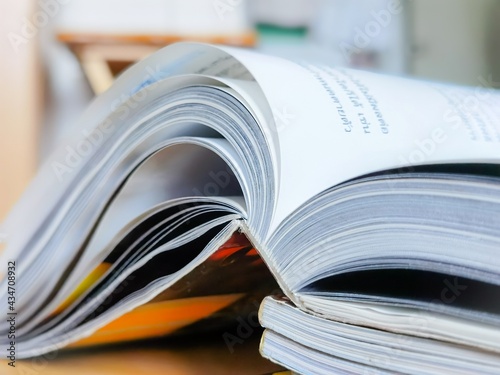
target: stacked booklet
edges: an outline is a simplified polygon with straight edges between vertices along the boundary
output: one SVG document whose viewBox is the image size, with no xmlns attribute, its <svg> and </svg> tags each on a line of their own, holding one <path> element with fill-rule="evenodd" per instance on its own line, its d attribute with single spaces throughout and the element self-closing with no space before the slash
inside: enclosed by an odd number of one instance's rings
<svg viewBox="0 0 500 375">
<path fill-rule="evenodd" d="M 310 374 L 353 373 L 496 373 L 500 366 L 500 94 L 491 88 L 491 77 L 481 77 L 474 89 L 279 59 L 244 50 L 183 42 L 165 48 L 126 71 L 109 90 L 96 99 L 75 126 L 74 140 L 54 152 L 2 227 L 7 249 L 2 253 L 3 277 L 0 290 L 3 313 L 0 340 L 12 367 L 21 358 L 44 355 L 66 348 L 114 343 L 223 327 L 239 317 L 249 317 L 260 305 L 259 322 L 265 329 L 261 346 L 262 355 L 296 372 Z M 244 337 L 224 335 L 230 353 Z"/>
</svg>

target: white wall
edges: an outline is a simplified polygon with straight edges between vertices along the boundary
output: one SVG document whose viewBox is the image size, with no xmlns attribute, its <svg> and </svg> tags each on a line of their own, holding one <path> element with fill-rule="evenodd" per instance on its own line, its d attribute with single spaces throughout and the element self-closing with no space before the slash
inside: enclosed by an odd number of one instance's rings
<svg viewBox="0 0 500 375">
<path fill-rule="evenodd" d="M 434 79 L 472 85 L 478 84 L 478 76 L 487 77 L 491 72 L 490 61 L 488 57 L 488 43 L 491 17 L 489 17 L 492 7 L 498 1 L 494 0 L 420 0 L 411 2 L 412 12 L 414 51 L 412 59 L 412 72 L 418 76 Z"/>
</svg>

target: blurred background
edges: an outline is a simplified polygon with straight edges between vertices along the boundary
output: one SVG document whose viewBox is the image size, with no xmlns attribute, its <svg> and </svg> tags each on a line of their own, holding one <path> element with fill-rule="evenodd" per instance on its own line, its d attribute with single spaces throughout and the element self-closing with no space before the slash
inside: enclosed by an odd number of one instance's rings
<svg viewBox="0 0 500 375">
<path fill-rule="evenodd" d="M 500 0 L 418 0 L 190 0 L 0 0 L 0 127 L 0 223 L 19 197 L 43 160 L 70 132 L 75 121 L 95 95 L 107 89 L 117 75 L 129 65 L 168 44 L 182 40 L 192 40 L 240 46 L 294 59 L 307 59 L 338 66 L 347 66 L 461 84 L 497 86 L 500 79 Z"/>
</svg>

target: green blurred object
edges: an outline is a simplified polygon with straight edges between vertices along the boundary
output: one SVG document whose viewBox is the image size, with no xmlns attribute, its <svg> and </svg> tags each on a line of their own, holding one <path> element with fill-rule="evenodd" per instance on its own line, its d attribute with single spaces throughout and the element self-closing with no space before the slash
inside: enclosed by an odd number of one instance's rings
<svg viewBox="0 0 500 375">
<path fill-rule="evenodd" d="M 307 37 L 308 29 L 307 27 L 303 27 L 289 28 L 266 24 L 257 24 L 257 30 L 258 36 L 260 43 L 270 44 L 271 43 L 287 44 L 304 43 Z"/>
</svg>

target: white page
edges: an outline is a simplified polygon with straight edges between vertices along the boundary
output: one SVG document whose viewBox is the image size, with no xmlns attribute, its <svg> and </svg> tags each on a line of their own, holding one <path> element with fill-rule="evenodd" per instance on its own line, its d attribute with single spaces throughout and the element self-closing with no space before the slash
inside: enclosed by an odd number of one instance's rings
<svg viewBox="0 0 500 375">
<path fill-rule="evenodd" d="M 500 332 L 500 328 L 493 325 L 433 312 L 403 307 L 362 302 L 334 300 L 305 294 L 301 294 L 297 297 L 301 304 L 301 310 L 312 311 L 314 315 L 319 315 L 328 319 L 357 326 L 364 326 L 390 332 L 394 332 L 412 336 L 429 338 L 441 341 L 454 343 L 500 353 L 500 345 L 498 339 Z"/>
<path fill-rule="evenodd" d="M 162 79 L 180 74 L 193 73 L 259 83 L 268 101 L 268 108 L 259 111 L 264 132 L 268 138 L 274 163 L 278 160 L 279 198 L 268 237 L 284 218 L 306 201 L 320 192 L 345 180 L 375 171 L 408 165 L 442 162 L 500 162 L 499 128 L 493 129 L 492 119 L 499 116 L 500 96 L 483 90 L 466 91 L 451 86 L 445 89 L 468 107 L 480 106 L 487 102 L 490 110 L 474 110 L 467 114 L 470 122 L 476 122 L 470 128 L 463 124 L 446 97 L 434 85 L 352 71 L 348 73 L 361 81 L 375 100 L 388 130 L 384 135 L 366 97 L 350 78 L 337 71 L 336 75 L 344 79 L 358 101 L 366 105 L 360 112 L 346 93 L 325 69 L 316 74 L 292 62 L 243 50 L 192 43 L 182 43 L 165 48 L 124 73 L 110 89 L 96 100 L 81 119 L 75 131 L 75 145 L 81 140 L 82 129 L 95 127 L 126 98 Z M 48 214 L 70 181 L 78 178 L 79 164 L 67 180 L 60 181 L 54 173 L 51 162 L 64 159 L 68 151 L 62 147 L 48 162 L 31 186 L 26 195 L 7 220 L 3 229 L 8 234 L 8 249 L 2 256 L 16 258 L 36 228 L 47 219 Z M 364 133 L 359 114 L 362 112 L 371 123 L 369 135 Z M 485 118 L 482 122 L 484 129 L 479 129 L 477 119 L 471 120 L 478 112 Z M 353 125 L 350 132 L 342 123 L 345 116 Z M 36 213 L 28 222 L 24 217 L 28 210 Z M 484 130 L 490 134 L 491 141 L 482 140 Z M 478 140 L 471 140 L 470 131 L 475 130 Z M 23 235 L 19 235 L 19 223 L 23 223 Z M 269 116 L 270 110 L 275 113 L 276 120 Z M 257 97 L 256 103 L 261 106 L 263 102 Z M 249 91 L 241 96 L 247 99 Z M 62 218 L 58 216 L 52 226 Z M 332 87 L 330 93 L 324 86 Z M 342 107 L 336 103 L 337 97 Z M 234 57 L 243 63 L 238 64 Z"/>
<path fill-rule="evenodd" d="M 280 152 L 280 169 L 281 175 L 278 202 L 271 231 L 288 215 L 313 196 L 330 187 L 352 178 L 377 171 L 414 165 L 457 162 L 500 162 L 500 124 L 497 120 L 500 115 L 500 93 L 482 87 L 466 89 L 460 87 L 413 81 L 402 78 L 377 75 L 368 72 L 303 66 L 277 58 L 259 55 L 252 52 L 228 48 L 230 52 L 240 59 L 261 86 L 272 108 L 280 108 L 288 117 L 288 122 L 281 126 L 277 124 Z M 363 119 L 370 124 L 365 134 Z M 487 83 L 487 79 L 483 78 L 477 84 Z M 377 105 L 375 111 L 370 103 Z"/>
<path fill-rule="evenodd" d="M 54 172 L 54 162 L 64 162 L 68 156 L 68 148 L 73 149 L 82 141 L 82 137 L 93 133 L 95 129 L 106 128 L 106 133 L 115 131 L 123 124 L 116 122 L 108 123 L 106 119 L 112 111 L 118 111 L 118 114 L 128 116 L 136 106 L 147 98 L 155 95 L 156 83 L 170 77 L 192 73 L 199 75 L 197 79 L 199 84 L 207 84 L 207 77 L 218 77 L 223 82 L 237 91 L 239 97 L 247 106 L 258 102 L 258 107 L 251 112 L 263 123 L 267 123 L 261 119 L 270 117 L 269 108 L 264 108 L 266 103 L 254 79 L 242 64 L 221 48 L 199 43 L 179 43 L 165 48 L 136 64 L 121 75 L 109 90 L 97 97 L 74 126 L 74 133 L 67 144 L 63 145 L 50 156 L 18 203 L 2 225 L 2 233 L 6 233 L 7 251 L 0 255 L 0 259 L 17 258 L 33 232 L 47 219 L 51 209 L 57 205 L 57 200 L 64 192 L 72 181 L 80 178 L 78 172 L 90 155 L 81 158 L 73 170 L 62 179 Z M 269 143 L 277 143 L 274 129 L 263 128 Z M 195 78 L 191 77 L 190 81 L 181 79 L 171 88 L 173 89 L 195 83 Z M 274 165 L 277 158 L 274 152 L 278 148 L 276 144 L 271 150 Z M 25 215 L 28 210 L 34 213 L 27 221 Z M 19 234 L 19 223 L 23 223 L 23 234 Z M 273 126 L 272 121 L 268 121 L 269 126 Z M 62 216 L 53 219 L 57 222 Z M 140 95 L 134 96 L 145 88 Z M 32 250 L 32 255 L 38 252 Z"/>
</svg>

